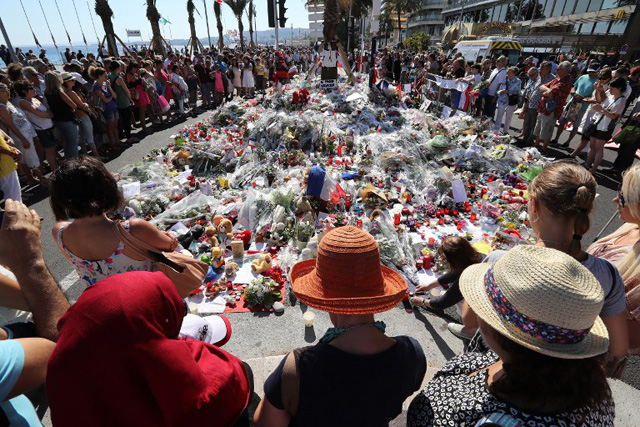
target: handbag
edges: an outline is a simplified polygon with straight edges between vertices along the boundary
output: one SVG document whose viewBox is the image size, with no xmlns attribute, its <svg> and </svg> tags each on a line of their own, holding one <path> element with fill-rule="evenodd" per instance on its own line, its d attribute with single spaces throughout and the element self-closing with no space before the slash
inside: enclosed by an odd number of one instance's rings
<svg viewBox="0 0 640 427">
<path fill-rule="evenodd" d="M 158 102 L 160 109 L 163 114 L 168 112 L 170 108 L 170 106 L 168 102 L 164 96 L 163 95 L 159 95 L 158 98 Z"/>
<path fill-rule="evenodd" d="M 635 119 L 630 124 L 626 126 L 622 129 L 613 137 L 613 141 L 618 144 L 622 144 L 630 142 L 640 140 L 640 128 L 639 124 Z"/>
<path fill-rule="evenodd" d="M 115 221 L 113 231 L 118 238 L 126 247 L 140 256 L 153 261 L 156 271 L 160 271 L 173 282 L 182 298 L 186 298 L 191 292 L 199 288 L 203 283 L 209 268 L 207 264 L 192 257 L 178 252 L 168 252 L 162 251 L 128 233 L 119 221 Z"/>
<path fill-rule="evenodd" d="M 508 96 L 508 105 L 513 106 L 513 105 L 517 105 L 519 101 L 519 95 L 517 94 L 511 94 L 509 95 Z"/>
<path fill-rule="evenodd" d="M 98 112 L 98 114 L 97 119 L 90 115 L 91 116 L 89 116 L 92 123 L 92 125 L 93 129 L 96 134 L 106 134 L 108 130 L 108 127 L 105 119 L 101 112 Z"/>
</svg>

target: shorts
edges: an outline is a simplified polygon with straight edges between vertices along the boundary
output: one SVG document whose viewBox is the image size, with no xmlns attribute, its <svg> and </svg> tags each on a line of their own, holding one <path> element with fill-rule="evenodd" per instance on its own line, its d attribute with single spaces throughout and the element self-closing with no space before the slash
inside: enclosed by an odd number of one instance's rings
<svg viewBox="0 0 640 427">
<path fill-rule="evenodd" d="M 108 121 L 113 121 L 118 120 L 119 116 L 118 110 L 116 109 L 106 109 L 103 113 L 104 118 Z"/>
<path fill-rule="evenodd" d="M 44 148 L 53 148 L 57 146 L 57 141 L 55 137 L 54 130 L 54 126 L 49 129 L 41 130 L 36 130 L 37 137 Z"/>
<path fill-rule="evenodd" d="M 533 131 L 533 135 L 539 138 L 544 141 L 552 139 L 553 132 L 555 125 L 556 120 L 554 114 L 547 115 L 540 113 L 542 114 L 538 114 L 536 124 Z"/>
<path fill-rule="evenodd" d="M 610 140 L 613 134 L 613 131 L 606 130 L 606 131 L 597 130 L 593 136 L 595 139 L 607 142 Z"/>
</svg>

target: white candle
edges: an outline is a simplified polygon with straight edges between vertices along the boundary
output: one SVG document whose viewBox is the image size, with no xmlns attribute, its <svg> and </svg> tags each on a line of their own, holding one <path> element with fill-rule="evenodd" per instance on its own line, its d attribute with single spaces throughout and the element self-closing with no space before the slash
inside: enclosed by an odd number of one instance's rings
<svg viewBox="0 0 640 427">
<path fill-rule="evenodd" d="M 312 312 L 308 311 L 304 313 L 303 318 L 305 322 L 305 326 L 308 327 L 312 327 L 314 322 L 315 316 L 316 315 Z"/>
</svg>

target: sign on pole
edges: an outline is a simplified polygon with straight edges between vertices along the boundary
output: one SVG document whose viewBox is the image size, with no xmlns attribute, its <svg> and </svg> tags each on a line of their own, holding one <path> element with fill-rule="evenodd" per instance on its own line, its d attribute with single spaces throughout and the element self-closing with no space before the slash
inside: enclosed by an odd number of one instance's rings
<svg viewBox="0 0 640 427">
<path fill-rule="evenodd" d="M 625 55 L 627 53 L 628 49 L 628 45 L 627 44 L 623 44 L 619 51 L 620 56 L 621 55 Z"/>
<path fill-rule="evenodd" d="M 127 28 L 126 33 L 127 31 L 127 37 L 142 37 L 141 35 L 141 31 L 139 30 L 128 30 Z"/>
</svg>

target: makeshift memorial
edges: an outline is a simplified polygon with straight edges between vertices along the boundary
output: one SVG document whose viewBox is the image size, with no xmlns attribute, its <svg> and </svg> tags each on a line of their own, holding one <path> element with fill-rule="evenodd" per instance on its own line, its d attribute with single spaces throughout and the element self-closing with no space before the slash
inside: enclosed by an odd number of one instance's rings
<svg viewBox="0 0 640 427">
<path fill-rule="evenodd" d="M 316 78 L 305 85 L 298 75 L 259 102 L 238 98 L 219 107 L 211 116 L 178 132 L 165 148 L 153 150 L 142 163 L 126 166 L 118 173 L 119 184 L 126 192 L 127 209 L 119 214 L 148 219 L 161 229 L 175 233 L 182 247 L 212 267 L 216 275 L 205 280 L 197 303 L 200 313 L 213 310 L 247 310 L 242 295 L 254 279 L 270 276 L 276 283 L 285 284 L 291 267 L 300 260 L 317 256 L 318 243 L 328 230 L 350 224 L 369 232 L 378 241 L 382 263 L 402 273 L 411 287 L 440 268 L 436 250 L 444 235 L 459 235 L 468 239 L 479 250 L 504 249 L 532 239 L 527 216 L 527 185 L 548 161 L 535 149 L 524 150 L 510 144 L 510 136 L 496 135 L 487 122 L 459 114 L 445 119 L 429 112 L 428 104 L 419 109 L 407 108 L 394 89 L 391 98 L 369 95 L 367 85 L 349 86 L 339 74 L 337 87 L 330 93 L 321 92 Z M 239 268 L 232 276 L 225 269 L 236 260 Z"/>
</svg>

